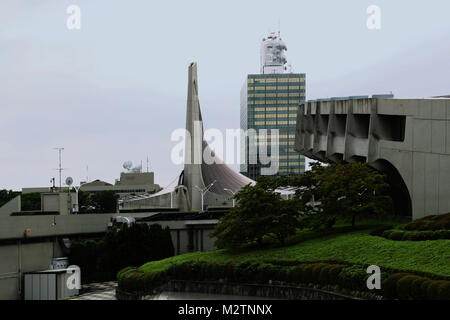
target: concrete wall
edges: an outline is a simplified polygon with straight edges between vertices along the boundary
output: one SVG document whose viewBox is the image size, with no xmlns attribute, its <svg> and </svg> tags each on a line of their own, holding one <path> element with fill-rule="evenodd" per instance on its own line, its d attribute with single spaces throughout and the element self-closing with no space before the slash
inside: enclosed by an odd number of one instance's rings
<svg viewBox="0 0 450 320">
<path fill-rule="evenodd" d="M 11 300 L 20 299 L 23 288 L 20 280 L 24 272 L 28 272 L 38 270 L 44 270 L 48 269 L 54 256 L 54 243 L 52 242 L 33 243 L 23 244 L 19 241 L 15 244 L 0 246 L 0 299 L 6 299 Z"/>
<path fill-rule="evenodd" d="M 120 209 L 146 209 L 169 208 L 177 208 L 181 211 L 188 211 L 188 206 L 184 203 L 188 200 L 184 199 L 187 197 L 182 193 L 181 187 L 177 191 L 169 192 L 163 193 L 165 192 L 158 193 L 149 197 L 140 199 L 137 198 L 131 201 L 125 201 L 120 205 Z M 232 195 L 226 196 L 210 192 L 207 192 L 204 197 L 204 204 L 208 207 L 232 207 Z M 199 192 L 197 189 L 196 191 L 198 194 Z"/>
<path fill-rule="evenodd" d="M 58 243 L 55 243 L 57 237 L 94 233 L 99 233 L 106 232 L 108 222 L 114 214 L 94 214 L 90 215 L 42 216 L 18 216 L 1 218 L 0 223 L 0 299 L 20 299 L 22 290 L 20 280 L 24 272 L 38 271 L 48 269 L 52 262 L 52 258 L 62 257 L 64 254 Z M 23 237 L 25 229 L 30 229 L 31 231 L 28 238 Z"/>
<path fill-rule="evenodd" d="M 2 218 L 0 221 L 0 240 L 5 239 L 23 239 L 25 229 L 31 229 L 31 238 L 36 237 L 45 237 L 63 235 L 68 235 L 88 233 L 100 233 L 106 231 L 108 222 L 110 221 L 110 217 L 117 215 L 115 214 L 85 214 L 81 215 L 67 215 L 63 216 L 59 215 L 39 216 L 18 216 Z"/>
<path fill-rule="evenodd" d="M 12 199 L 0 208 L 0 217 L 5 217 L 10 216 L 11 213 L 21 211 L 21 197 L 20 195 Z"/>
<path fill-rule="evenodd" d="M 22 290 L 20 280 L 24 272 L 40 271 L 48 269 L 54 258 L 66 256 L 56 238 L 87 234 L 97 234 L 106 232 L 108 223 L 112 217 L 118 214 L 85 214 L 87 215 L 23 216 L 5 217 L 0 219 L 0 299 L 20 299 Z M 214 249 L 214 239 L 209 235 L 218 220 L 180 220 L 178 221 L 163 221 L 147 222 L 151 224 L 157 223 L 165 227 L 169 227 L 176 254 L 194 251 L 204 251 Z M 134 213 L 126 215 L 137 217 L 146 217 L 155 213 Z M 27 239 L 23 236 L 26 229 L 30 229 Z"/>
<path fill-rule="evenodd" d="M 410 211 L 414 220 L 432 214 L 441 214 L 450 212 L 450 99 L 387 99 L 360 97 L 351 98 L 310 101 L 300 105 L 297 118 L 296 143 L 296 150 L 312 159 L 330 162 L 365 162 L 377 169 L 388 174 L 398 189 L 394 191 L 404 200 L 398 210 Z M 409 207 L 405 198 L 410 198 Z"/>
<path fill-rule="evenodd" d="M 148 224 L 159 224 L 164 228 L 169 227 L 175 252 L 176 255 L 195 251 L 207 251 L 215 249 L 214 243 L 217 239 L 210 235 L 218 221 L 219 220 L 212 219 L 210 220 L 193 220 L 165 221 L 159 221 L 145 222 Z"/>
</svg>

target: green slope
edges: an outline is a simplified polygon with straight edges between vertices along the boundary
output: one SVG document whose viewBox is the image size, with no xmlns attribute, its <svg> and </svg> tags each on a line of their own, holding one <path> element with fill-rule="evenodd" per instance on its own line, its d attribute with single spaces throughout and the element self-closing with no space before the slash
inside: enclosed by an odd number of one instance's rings
<svg viewBox="0 0 450 320">
<path fill-rule="evenodd" d="M 367 231 L 351 233 L 312 240 L 287 247 L 254 250 L 243 252 L 231 252 L 227 250 L 218 250 L 207 252 L 199 252 L 186 254 L 158 261 L 150 262 L 140 267 L 141 271 L 154 271 L 167 268 L 170 264 L 195 260 L 218 261 L 216 262 L 253 260 L 266 261 L 298 261 L 343 260 L 353 263 L 374 264 L 383 267 L 401 270 L 423 272 L 446 276 L 450 276 L 450 240 L 416 241 L 394 241 L 369 235 Z"/>
</svg>

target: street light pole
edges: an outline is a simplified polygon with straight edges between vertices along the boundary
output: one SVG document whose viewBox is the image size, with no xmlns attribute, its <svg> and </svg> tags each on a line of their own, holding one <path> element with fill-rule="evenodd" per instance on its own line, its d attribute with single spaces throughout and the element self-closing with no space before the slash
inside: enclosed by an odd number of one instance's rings
<svg viewBox="0 0 450 320">
<path fill-rule="evenodd" d="M 232 202 L 233 207 L 235 207 L 235 197 L 234 199 L 235 194 L 237 193 L 232 190 L 227 188 L 224 188 L 224 191 L 228 191 L 229 192 L 233 195 Z"/>
<path fill-rule="evenodd" d="M 78 186 L 74 186 L 74 191 L 75 189 L 77 201 L 75 214 L 78 214 L 79 212 L 80 207 L 79 198 L 79 191 L 83 185 L 89 183 L 87 182 L 85 183 L 79 183 L 81 184 L 77 187 Z M 69 190 L 69 197 L 71 197 L 70 194 L 70 187 Z"/>
<path fill-rule="evenodd" d="M 196 185 L 195 188 L 197 188 L 199 191 L 201 195 L 201 212 L 203 212 L 204 208 L 204 196 L 216 182 L 218 180 L 214 180 L 213 182 L 203 189 L 202 189 Z"/>
</svg>

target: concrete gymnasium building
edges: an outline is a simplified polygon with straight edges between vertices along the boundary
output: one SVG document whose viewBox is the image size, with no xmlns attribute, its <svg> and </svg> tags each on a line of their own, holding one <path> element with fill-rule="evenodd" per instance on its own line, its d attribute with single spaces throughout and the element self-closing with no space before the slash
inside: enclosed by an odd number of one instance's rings
<svg viewBox="0 0 450 320">
<path fill-rule="evenodd" d="M 396 212 L 411 216 L 415 219 L 434 214 L 442 214 L 450 212 L 450 98 L 404 99 L 395 99 L 388 95 L 373 95 L 372 97 L 360 96 L 308 101 L 300 105 L 297 117 L 296 140 L 295 146 L 298 151 L 309 158 L 326 162 L 365 162 L 377 170 L 386 173 L 394 192 L 393 198 Z"/>
</svg>

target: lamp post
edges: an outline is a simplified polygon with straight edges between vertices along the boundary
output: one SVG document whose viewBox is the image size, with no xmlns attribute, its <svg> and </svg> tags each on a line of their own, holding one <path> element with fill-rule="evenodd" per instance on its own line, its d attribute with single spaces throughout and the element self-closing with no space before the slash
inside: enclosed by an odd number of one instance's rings
<svg viewBox="0 0 450 320">
<path fill-rule="evenodd" d="M 204 196 L 215 183 L 216 181 L 215 179 L 213 182 L 203 189 L 202 189 L 196 185 L 195 188 L 197 188 L 199 191 L 201 195 L 201 212 L 203 212 L 204 208 Z"/>
<path fill-rule="evenodd" d="M 75 214 L 78 214 L 80 206 L 79 205 L 79 199 L 78 194 L 79 196 L 79 191 L 83 185 L 89 183 L 87 182 L 85 183 L 79 183 L 81 184 L 77 187 L 78 186 L 73 186 L 74 189 L 76 193 L 77 204 L 76 205 L 76 210 L 74 210 Z M 70 196 L 70 187 L 69 189 L 69 198 Z"/>
<path fill-rule="evenodd" d="M 232 190 L 227 188 L 224 188 L 224 191 L 228 191 L 229 192 L 233 195 L 232 202 L 232 206 L 235 207 L 235 197 L 234 199 L 235 194 L 237 193 Z"/>
</svg>

